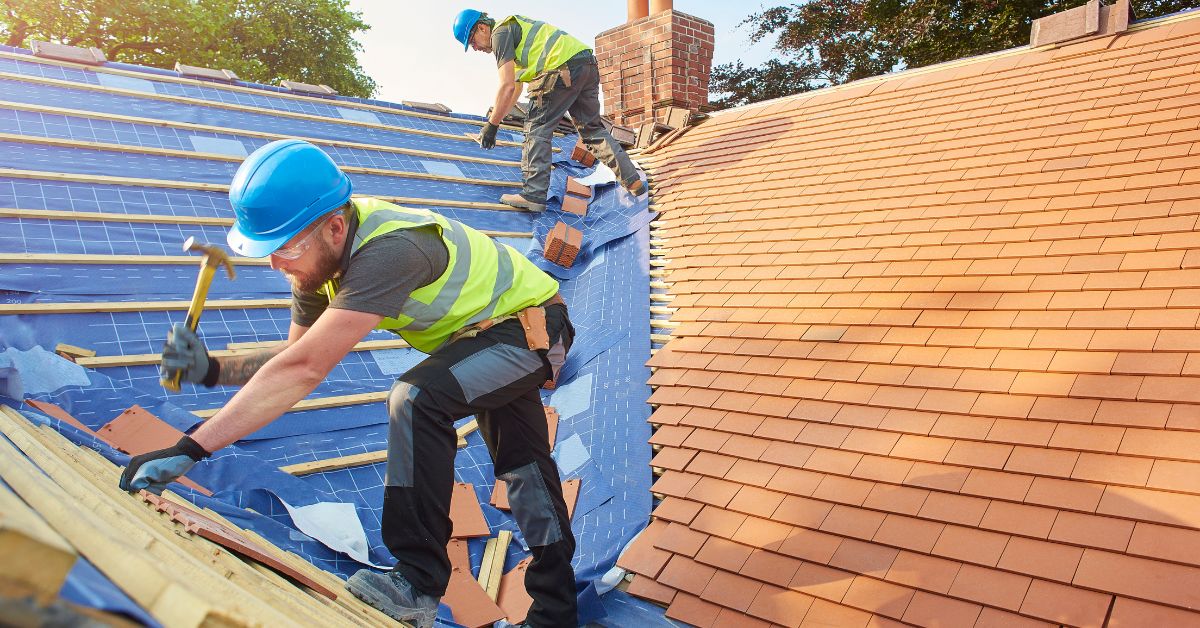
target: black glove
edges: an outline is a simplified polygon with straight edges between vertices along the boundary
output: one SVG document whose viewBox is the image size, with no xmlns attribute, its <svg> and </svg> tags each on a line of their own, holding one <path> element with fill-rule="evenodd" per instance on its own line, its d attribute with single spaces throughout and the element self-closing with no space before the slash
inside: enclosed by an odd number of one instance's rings
<svg viewBox="0 0 1200 628">
<path fill-rule="evenodd" d="M 219 363 L 216 359 L 209 357 L 205 346 L 196 333 L 183 324 L 177 322 L 169 332 L 162 354 L 160 372 L 162 379 L 172 379 L 179 372 L 183 381 L 200 384 L 210 387 L 215 386 L 219 372 Z"/>
<path fill-rule="evenodd" d="M 489 122 L 487 122 L 482 128 L 479 137 L 479 143 L 481 147 L 486 150 L 490 150 L 496 146 L 496 135 L 498 130 L 498 126 Z"/>
<path fill-rule="evenodd" d="M 187 473 L 195 464 L 211 455 L 206 451 L 189 436 L 185 435 L 174 446 L 132 457 L 121 475 L 119 486 L 122 490 L 133 492 L 144 489 L 159 495 L 167 485 Z"/>
</svg>

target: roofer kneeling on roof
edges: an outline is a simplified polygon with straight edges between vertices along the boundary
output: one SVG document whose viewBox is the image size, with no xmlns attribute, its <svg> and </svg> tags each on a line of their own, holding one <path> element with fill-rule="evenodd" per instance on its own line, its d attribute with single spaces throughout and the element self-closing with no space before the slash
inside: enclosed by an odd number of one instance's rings
<svg viewBox="0 0 1200 628">
<path fill-rule="evenodd" d="M 506 17 L 498 22 L 480 11 L 468 9 L 460 12 L 453 25 L 454 36 L 464 47 L 495 54 L 499 74 L 499 84 L 490 116 L 480 135 L 480 146 L 485 149 L 494 148 L 499 124 L 518 100 L 521 90 L 518 83 L 527 83 L 530 103 L 525 122 L 522 164 L 524 183 L 520 194 L 502 194 L 500 202 L 535 213 L 544 211 L 550 181 L 553 133 L 564 114 L 569 114 L 585 146 L 614 172 L 625 187 L 636 196 L 641 196 L 647 188 L 627 154 L 602 125 L 600 118 L 598 66 L 590 48 L 576 38 L 549 24 L 518 15 Z"/>
<path fill-rule="evenodd" d="M 391 330 L 429 357 L 399 377 L 388 395 L 389 432 L 382 520 L 382 540 L 399 562 L 390 573 L 360 570 L 345 584 L 351 592 L 395 618 L 431 627 L 452 570 L 446 550 L 451 534 L 450 507 L 457 440 L 454 421 L 475 414 L 499 478 L 507 482 L 513 514 L 534 556 L 525 584 L 534 601 L 527 620 L 536 626 L 576 626 L 576 590 L 571 561 L 575 546 L 556 464 L 552 459 L 539 388 L 555 378 L 575 335 L 556 282 L 517 251 L 465 225 L 428 211 L 402 207 L 372 198 L 351 198 L 351 181 L 323 151 L 305 141 L 279 140 L 258 149 L 238 168 L 229 195 L 237 217 L 227 239 L 234 252 L 251 257 L 270 256 L 271 266 L 286 275 L 292 286 L 292 320 L 285 344 L 251 354 L 212 358 L 199 338 L 181 324 L 169 332 L 163 355 L 163 371 L 197 384 L 243 386 L 221 410 L 173 447 L 132 458 L 119 483 L 124 490 L 158 489 L 186 473 L 196 462 L 272 422 L 311 392 L 371 329 Z"/>
</svg>

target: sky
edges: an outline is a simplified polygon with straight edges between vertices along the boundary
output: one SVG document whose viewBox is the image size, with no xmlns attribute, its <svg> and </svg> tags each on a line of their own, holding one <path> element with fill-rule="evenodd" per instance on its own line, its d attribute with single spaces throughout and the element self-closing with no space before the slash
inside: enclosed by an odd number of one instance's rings
<svg viewBox="0 0 1200 628">
<path fill-rule="evenodd" d="M 471 4 L 426 0 L 349 0 L 350 9 L 360 12 L 371 29 L 357 37 L 363 47 L 358 59 L 363 68 L 378 84 L 377 98 L 393 102 L 405 100 L 443 103 L 456 112 L 482 115 L 492 103 L 496 85 L 496 70 L 491 55 L 474 51 L 463 52 L 462 47 L 452 36 L 452 22 L 462 8 L 475 8 L 498 18 L 517 13 L 553 24 L 592 46 L 597 34 L 626 22 L 626 2 L 622 0 L 595 0 L 580 2 L 557 0 L 493 0 Z M 740 59 L 748 65 L 758 65 L 772 56 L 771 41 L 750 45 L 747 27 L 737 27 L 748 15 L 761 9 L 764 3 L 753 0 L 742 2 L 703 0 L 674 0 L 674 9 L 713 22 L 715 29 L 714 66 Z M 767 7 L 787 3 L 767 1 Z"/>
</svg>

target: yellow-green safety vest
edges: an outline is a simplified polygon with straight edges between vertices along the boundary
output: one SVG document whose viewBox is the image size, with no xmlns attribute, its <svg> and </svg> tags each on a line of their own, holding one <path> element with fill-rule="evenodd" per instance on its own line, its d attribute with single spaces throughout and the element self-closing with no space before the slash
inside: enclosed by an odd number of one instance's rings
<svg viewBox="0 0 1200 628">
<path fill-rule="evenodd" d="M 556 280 L 539 269 L 518 251 L 466 225 L 426 210 L 403 207 L 372 198 L 355 198 L 350 201 L 357 211 L 358 225 L 352 245 L 351 255 L 365 244 L 382 235 L 402 229 L 436 226 L 448 252 L 448 263 L 445 272 L 433 282 L 414 291 L 395 316 L 384 318 L 376 328 L 397 333 L 416 349 L 429 353 L 442 346 L 456 331 L 487 319 L 509 315 L 527 307 L 536 306 L 556 294 L 559 287 Z M 336 281 L 326 282 L 322 291 L 331 301 L 337 291 Z"/>
<path fill-rule="evenodd" d="M 554 70 L 580 52 L 591 49 L 586 44 L 550 24 L 518 15 L 512 15 L 500 21 L 496 27 L 512 21 L 520 25 L 521 36 L 515 51 L 516 81 L 527 82 L 542 74 L 547 70 Z"/>
</svg>

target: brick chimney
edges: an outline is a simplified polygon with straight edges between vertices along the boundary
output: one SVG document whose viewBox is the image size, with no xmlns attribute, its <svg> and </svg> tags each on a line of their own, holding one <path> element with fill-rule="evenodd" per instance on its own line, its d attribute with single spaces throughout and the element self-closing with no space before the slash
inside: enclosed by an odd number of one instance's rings
<svg viewBox="0 0 1200 628">
<path fill-rule="evenodd" d="M 685 108 L 695 112 L 707 105 L 709 80 L 714 49 L 714 27 L 711 22 L 674 10 L 670 0 L 627 0 L 629 20 L 624 24 L 597 35 L 595 51 L 598 59 L 604 98 L 604 113 L 618 124 L 636 128 L 650 119 L 665 121 L 665 109 L 672 106 Z"/>
</svg>

